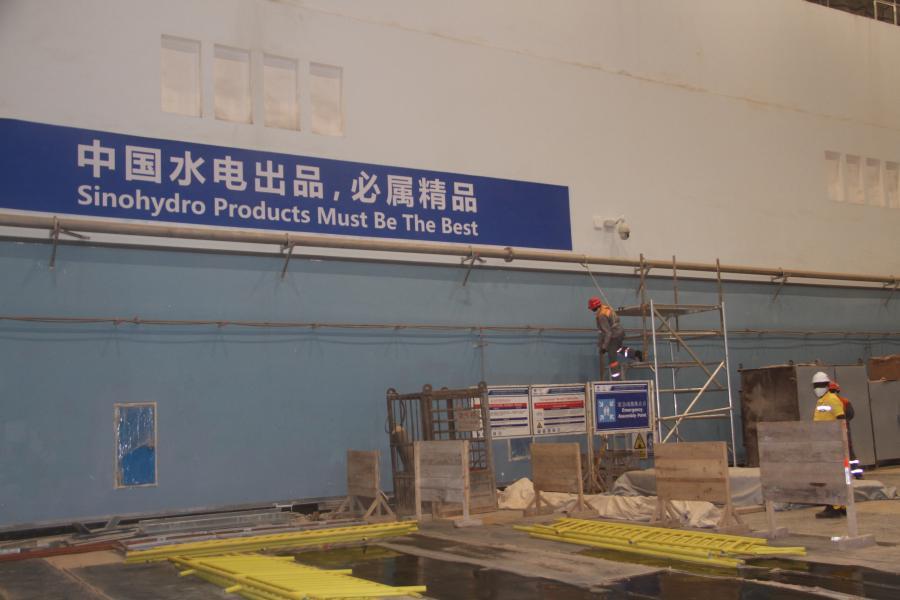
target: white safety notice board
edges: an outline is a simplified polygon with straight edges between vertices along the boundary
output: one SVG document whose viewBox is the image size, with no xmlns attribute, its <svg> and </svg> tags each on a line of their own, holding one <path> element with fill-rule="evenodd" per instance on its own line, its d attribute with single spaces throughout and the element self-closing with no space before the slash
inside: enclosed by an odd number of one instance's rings
<svg viewBox="0 0 900 600">
<path fill-rule="evenodd" d="M 587 432 L 587 423 L 585 409 L 585 384 L 566 384 L 562 385 L 533 385 L 530 389 L 530 400 L 532 412 L 533 436 L 554 435 L 583 434 Z"/>
<path fill-rule="evenodd" d="M 487 390 L 487 397 L 492 439 L 505 438 L 531 437 L 532 431 L 531 414 L 529 400 L 529 386 L 525 385 L 518 386 L 489 386 Z M 480 406 L 480 400 L 476 400 L 475 406 Z"/>
</svg>

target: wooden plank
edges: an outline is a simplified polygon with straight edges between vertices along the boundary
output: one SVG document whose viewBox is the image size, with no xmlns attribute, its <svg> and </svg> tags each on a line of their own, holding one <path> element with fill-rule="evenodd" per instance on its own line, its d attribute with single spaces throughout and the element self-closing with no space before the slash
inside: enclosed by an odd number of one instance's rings
<svg viewBox="0 0 900 600">
<path fill-rule="evenodd" d="M 466 467 L 460 464 L 454 465 L 429 465 L 422 463 L 422 473 L 423 477 L 440 478 L 461 478 Z"/>
<path fill-rule="evenodd" d="M 760 473 L 764 499 L 770 501 L 818 504 L 846 504 L 853 489 L 847 484 L 844 461 L 848 453 L 845 427 L 841 421 L 824 422 L 803 422 L 759 423 L 759 434 Z"/>
<path fill-rule="evenodd" d="M 469 453 L 468 440 L 456 441 L 426 441 L 415 442 L 415 491 L 417 518 L 421 518 L 421 502 L 426 501 L 439 503 L 452 502 L 462 504 L 464 517 L 468 518 L 470 501 L 470 478 L 468 461 Z"/>
<path fill-rule="evenodd" d="M 727 450 L 725 442 L 682 442 L 670 444 L 659 444 L 654 447 L 654 454 L 657 461 L 669 459 L 677 460 L 696 459 L 712 459 L 717 460 L 723 455 L 727 456 Z"/>
<path fill-rule="evenodd" d="M 705 478 L 722 478 L 726 477 L 728 472 L 727 464 L 721 457 L 715 460 L 701 459 L 690 459 L 676 462 L 672 462 L 664 460 L 658 460 L 655 466 L 655 471 L 657 480 L 661 479 L 690 477 Z"/>
<path fill-rule="evenodd" d="M 446 465 L 460 465 L 465 464 L 469 461 L 463 459 L 460 453 L 452 454 L 423 454 L 420 462 L 424 465 L 433 465 L 437 466 Z"/>
<path fill-rule="evenodd" d="M 465 485 L 466 479 L 462 474 L 457 477 L 428 477 L 426 473 L 420 479 L 420 487 L 425 488 L 458 488 Z"/>
<path fill-rule="evenodd" d="M 420 497 L 421 501 L 463 503 L 465 499 L 465 491 L 462 489 L 444 489 L 422 488 Z"/>
<path fill-rule="evenodd" d="M 658 496 L 666 501 L 677 500 L 694 500 L 711 502 L 730 506 L 730 489 L 727 456 L 727 448 L 725 442 L 684 442 L 669 444 L 661 444 L 655 447 L 655 467 Z"/>
<path fill-rule="evenodd" d="M 532 472 L 532 478 L 535 490 L 551 492 L 576 493 L 581 493 L 582 485 L 580 445 L 576 443 L 545 443 L 547 444 L 531 444 Z"/>
<path fill-rule="evenodd" d="M 458 451 L 452 454 L 446 453 L 431 453 L 425 452 L 421 457 L 420 461 L 423 466 L 460 466 L 469 462 L 462 457 L 461 453 Z"/>
<path fill-rule="evenodd" d="M 667 500 L 693 500 L 710 502 L 718 504 L 726 504 L 729 499 L 729 489 L 723 481 L 706 481 L 693 479 L 688 481 L 675 481 L 657 482 L 657 492 L 658 496 Z"/>
<path fill-rule="evenodd" d="M 762 486 L 763 497 L 769 502 L 787 502 L 801 504 L 812 504 L 816 505 L 827 504 L 841 505 L 847 503 L 847 494 L 832 488 L 811 487 L 807 489 L 800 489 L 795 486 L 791 487 L 777 485 L 772 483 Z"/>
<path fill-rule="evenodd" d="M 831 490 L 831 493 L 847 495 L 845 490 L 847 483 L 843 475 L 827 477 L 818 477 L 804 475 L 802 472 L 790 471 L 785 471 L 773 477 L 770 476 L 760 480 L 761 487 L 777 487 L 785 489 L 791 489 L 804 490 L 815 488 Z M 777 498 L 772 498 L 772 500 L 777 500 Z"/>
<path fill-rule="evenodd" d="M 791 422 L 761 422 L 757 424 L 758 443 L 761 445 L 765 443 L 788 443 L 800 440 L 811 442 L 830 441 L 841 438 L 844 423 L 840 421 L 793 421 Z"/>
<path fill-rule="evenodd" d="M 777 479 L 786 481 L 795 480 L 802 487 L 806 487 L 811 482 L 823 482 L 837 484 L 842 483 L 846 485 L 843 458 L 836 458 L 835 460 L 826 462 L 808 463 L 781 462 L 777 463 L 761 463 L 760 470 L 760 477 L 762 482 L 775 480 Z"/>
<path fill-rule="evenodd" d="M 379 451 L 369 451 L 347 450 L 347 495 L 352 496 L 360 496 L 370 498 L 376 497 L 380 489 L 379 456 Z"/>
<path fill-rule="evenodd" d="M 422 441 L 416 442 L 422 451 L 422 456 L 442 454 L 447 455 L 454 455 L 460 453 L 462 447 L 466 442 L 466 440 L 440 440 L 436 441 Z"/>
<path fill-rule="evenodd" d="M 844 446 L 841 439 L 828 441 L 814 442 L 805 441 L 766 443 L 759 448 L 760 460 L 772 463 L 820 463 L 833 461 L 838 457 L 842 456 Z"/>
</svg>

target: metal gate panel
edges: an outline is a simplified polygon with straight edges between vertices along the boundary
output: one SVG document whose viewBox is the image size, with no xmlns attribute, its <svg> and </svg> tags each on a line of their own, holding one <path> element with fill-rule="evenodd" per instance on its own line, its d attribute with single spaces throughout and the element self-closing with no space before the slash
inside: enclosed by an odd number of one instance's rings
<svg viewBox="0 0 900 600">
<path fill-rule="evenodd" d="M 488 408 L 486 398 L 487 386 L 483 382 L 476 387 L 434 390 L 431 385 L 425 385 L 420 393 L 399 394 L 393 388 L 387 391 L 388 415 L 388 431 L 390 438 L 394 492 L 398 514 L 411 514 L 415 512 L 414 491 L 414 472 L 412 448 L 414 441 L 469 440 L 470 492 L 470 511 L 485 512 L 496 510 L 497 504 Z"/>
</svg>

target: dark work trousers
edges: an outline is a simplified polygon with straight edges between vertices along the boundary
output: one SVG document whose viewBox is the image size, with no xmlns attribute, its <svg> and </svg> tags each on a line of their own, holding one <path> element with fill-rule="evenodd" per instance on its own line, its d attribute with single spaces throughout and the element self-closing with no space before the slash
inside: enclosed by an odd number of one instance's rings
<svg viewBox="0 0 900 600">
<path fill-rule="evenodd" d="M 621 335 L 611 335 L 607 348 L 607 364 L 608 368 L 605 376 L 603 356 L 601 352 L 600 362 L 601 378 L 611 378 L 613 374 L 617 372 L 621 375 L 621 368 L 619 352 L 623 347 L 624 337 L 624 331 Z M 602 337 L 600 341 L 602 344 Z"/>
</svg>

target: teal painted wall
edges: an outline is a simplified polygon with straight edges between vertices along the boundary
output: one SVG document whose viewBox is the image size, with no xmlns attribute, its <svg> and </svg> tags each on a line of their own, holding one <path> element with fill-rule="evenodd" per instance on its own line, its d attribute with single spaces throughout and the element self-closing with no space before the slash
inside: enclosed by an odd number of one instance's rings
<svg viewBox="0 0 900 600">
<path fill-rule="evenodd" d="M 347 448 L 381 448 L 388 485 L 385 389 L 413 391 L 428 383 L 438 386 L 467 386 L 484 379 L 490 384 L 586 381 L 594 376 L 594 341 L 591 335 L 550 333 L 487 333 L 483 350 L 474 331 L 254 329 L 227 327 L 44 324 L 0 321 L 0 525 L 338 495 L 344 491 L 344 453 Z M 462 288 L 463 270 L 457 267 L 294 258 L 285 281 L 278 279 L 282 263 L 278 257 L 87 246 L 60 246 L 56 270 L 48 270 L 48 244 L 0 242 L 0 315 L 107 316 L 177 319 L 438 323 L 443 324 L 593 326 L 584 301 L 595 292 L 587 275 L 477 268 Z M 731 329 L 747 327 L 900 330 L 900 296 L 886 307 L 882 291 L 786 286 L 775 301 L 771 284 L 728 283 L 725 291 Z M 113 403 L 155 401 L 158 405 L 158 486 L 114 490 Z M 898 351 L 898 341 L 833 338 L 732 337 L 732 370 L 788 361 L 854 362 L 859 358 Z M 633 277 L 599 276 L 615 305 L 635 302 Z M 682 302 L 715 302 L 715 287 L 711 282 L 681 281 Z M 511 480 L 528 472 L 527 463 L 506 461 L 506 443 L 496 443 L 498 479 Z M 694 423 L 693 439 L 725 439 L 724 423 Z M 669 280 L 650 280 L 650 296 L 663 303 L 672 299 Z"/>
</svg>

